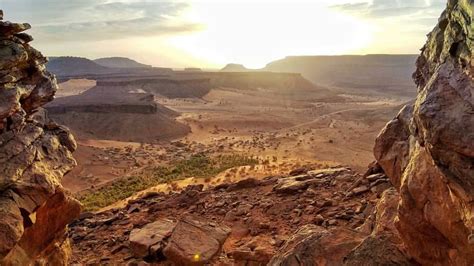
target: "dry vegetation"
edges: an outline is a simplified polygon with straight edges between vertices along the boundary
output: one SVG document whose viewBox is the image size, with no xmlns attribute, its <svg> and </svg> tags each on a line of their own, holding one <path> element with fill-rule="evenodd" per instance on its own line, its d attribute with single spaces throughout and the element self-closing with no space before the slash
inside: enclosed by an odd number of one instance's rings
<svg viewBox="0 0 474 266">
<path fill-rule="evenodd" d="M 95 190 L 83 192 L 79 199 L 87 212 L 99 209 L 131 196 L 136 193 L 147 188 L 161 184 L 190 177 L 203 178 L 210 178 L 228 169 L 241 166 L 252 166 L 258 163 L 258 160 L 240 155 L 219 155 L 214 157 L 204 154 L 197 154 L 191 156 L 187 159 L 174 162 L 166 166 L 157 166 L 142 170 L 140 175 L 124 177 L 116 180 Z"/>
</svg>

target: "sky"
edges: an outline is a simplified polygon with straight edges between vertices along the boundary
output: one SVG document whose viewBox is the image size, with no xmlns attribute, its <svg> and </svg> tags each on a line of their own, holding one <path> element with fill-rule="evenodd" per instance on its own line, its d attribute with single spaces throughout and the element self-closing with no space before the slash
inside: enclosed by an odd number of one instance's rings
<svg viewBox="0 0 474 266">
<path fill-rule="evenodd" d="M 219 68 L 229 63 L 239 63 L 251 68 L 261 68 L 271 61 L 294 55 L 388 54 L 417 54 L 426 40 L 426 34 L 433 28 L 446 4 L 446 0 L 314 0 L 310 1 L 292 0 L 217 0 L 213 1 L 191 0 L 162 1 L 158 0 L 0 0 L 0 7 L 5 13 L 5 20 L 30 23 L 33 27 L 29 32 L 35 39 L 32 45 L 48 56 L 79 56 L 93 59 L 102 57 L 123 56 L 156 66 L 181 68 L 186 67 Z"/>
</svg>

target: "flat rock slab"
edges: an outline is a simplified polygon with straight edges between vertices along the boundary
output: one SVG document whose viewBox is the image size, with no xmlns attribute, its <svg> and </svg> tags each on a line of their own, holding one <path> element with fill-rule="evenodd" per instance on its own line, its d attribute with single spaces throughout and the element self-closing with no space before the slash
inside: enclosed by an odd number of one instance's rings
<svg viewBox="0 0 474 266">
<path fill-rule="evenodd" d="M 0 22 L 0 28 L 2 37 L 3 36 L 9 36 L 13 34 L 22 32 L 31 28 L 31 25 L 27 23 L 13 23 L 6 21 L 4 22 Z"/>
<path fill-rule="evenodd" d="M 221 248 L 231 231 L 227 226 L 220 226 L 215 223 L 193 215 L 189 215 L 182 218 L 175 227 L 172 233 L 168 243 L 163 252 L 166 257 L 177 265 L 202 265 L 208 262 L 216 255 L 220 252 Z"/>
<path fill-rule="evenodd" d="M 276 193 L 283 194 L 292 194 L 299 193 L 299 191 L 305 190 L 311 185 L 315 184 L 319 184 L 324 181 L 319 179 L 315 179 L 314 177 L 307 175 L 298 175 L 300 176 L 295 176 L 284 178 L 279 179 L 277 185 L 275 185 L 273 189 Z"/>
<path fill-rule="evenodd" d="M 167 219 L 160 219 L 160 220 L 146 225 L 142 228 L 132 230 L 130 234 L 130 248 L 135 255 L 139 257 L 144 257 L 152 255 L 160 250 L 164 240 L 170 236 L 173 230 L 177 223 Z"/>
<path fill-rule="evenodd" d="M 343 173 L 347 173 L 350 172 L 350 169 L 346 168 L 329 168 L 327 169 L 321 169 L 308 171 L 307 174 L 311 176 L 320 178 L 328 176 L 338 175 Z"/>
</svg>

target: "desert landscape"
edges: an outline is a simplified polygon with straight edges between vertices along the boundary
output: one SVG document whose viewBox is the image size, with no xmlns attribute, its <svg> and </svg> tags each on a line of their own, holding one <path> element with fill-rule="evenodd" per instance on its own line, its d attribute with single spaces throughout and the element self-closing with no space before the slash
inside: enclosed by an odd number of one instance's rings
<svg viewBox="0 0 474 266">
<path fill-rule="evenodd" d="M 262 162 L 269 161 L 269 167 L 257 167 L 231 178 L 254 177 L 264 177 L 272 174 L 285 173 L 307 164 L 315 163 L 348 166 L 357 171 L 365 171 L 367 165 L 374 160 L 371 147 L 376 136 L 387 120 L 396 115 L 401 106 L 408 102 L 413 94 L 412 88 L 379 96 L 381 92 L 370 94 L 365 93 L 372 87 L 356 92 L 358 87 L 351 88 L 315 85 L 299 73 L 290 73 L 259 71 L 235 72 L 173 71 L 168 74 L 150 75 L 151 67 L 133 68 L 137 63 L 129 66 L 134 73 L 132 77 L 115 73 L 124 70 L 123 65 L 115 68 L 108 66 L 108 73 L 94 76 L 56 73 L 59 80 L 67 80 L 60 83 L 56 99 L 46 106 L 50 116 L 55 120 L 69 127 L 77 139 L 79 146 L 76 156 L 79 165 L 63 179 L 63 184 L 72 191 L 78 193 L 97 188 L 116 179 L 125 178 L 147 168 L 160 164 L 165 165 L 182 158 L 184 153 L 190 154 L 207 153 L 212 156 L 230 154 L 256 158 Z M 63 65 L 65 59 L 54 58 L 48 63 L 54 74 L 56 59 Z M 394 64 L 399 62 L 387 62 L 385 57 L 381 56 L 379 64 Z M 354 63 L 366 60 L 362 57 L 354 59 Z M 399 83 L 403 82 L 410 77 L 401 76 Z M 73 65 L 79 59 L 70 59 Z M 217 181 L 211 179 L 210 183 L 216 185 Z M 96 64 L 90 60 L 88 65 Z"/>
<path fill-rule="evenodd" d="M 227 240 L 224 249 L 232 258 L 218 258 L 219 264 L 253 263 L 267 263 L 285 239 L 302 224 L 314 222 L 319 225 L 355 228 L 361 226 L 376 204 L 384 189 L 389 187 L 386 177 L 376 173 L 367 180 L 362 175 L 374 158 L 371 148 L 380 129 L 414 95 L 412 87 L 387 93 L 385 85 L 380 79 L 379 87 L 373 84 L 362 89 L 360 85 L 337 87 L 333 84 L 317 85 L 298 73 L 260 71 L 255 70 L 229 72 L 228 66 L 221 71 L 179 70 L 153 75 L 150 67 L 132 68 L 140 63 L 129 65 L 134 75 L 117 73 L 127 68 L 107 65 L 109 73 L 94 75 L 69 73 L 65 75 L 56 73 L 60 81 L 57 98 L 46 106 L 50 116 L 71 129 L 79 146 L 75 154 L 78 165 L 63 178 L 62 184 L 81 201 L 86 211 L 101 211 L 102 220 L 110 221 L 123 218 L 114 211 L 123 207 L 128 221 L 116 222 L 124 226 L 110 227 L 114 231 L 127 230 L 127 225 L 157 220 L 166 222 L 168 218 L 197 212 L 213 221 L 223 220 L 236 234 Z M 94 222 L 85 213 L 82 220 L 72 227 L 71 236 L 78 243 L 73 249 L 77 263 L 95 263 L 97 255 L 88 248 L 110 232 L 102 230 L 93 234 L 97 238 L 87 238 L 76 228 L 94 227 Z M 271 188 L 284 181 L 277 177 L 289 175 L 297 179 L 312 169 L 334 169 L 320 172 L 326 179 L 283 185 L 284 189 L 273 194 Z M 127 256 L 129 249 L 118 242 L 109 249 L 100 256 L 105 263 L 119 263 L 134 260 Z M 169 208 L 148 205 L 157 199 L 165 206 L 178 205 L 175 213 L 170 213 Z M 392 62 L 381 56 L 378 64 L 387 64 L 387 76 L 393 71 Z M 300 190 L 313 183 L 321 184 L 319 188 L 312 185 L 314 192 L 324 188 L 325 194 Z M 280 209 L 267 209 L 276 203 L 283 194 L 286 202 Z M 258 246 L 259 253 L 252 255 L 246 251 L 252 245 Z M 206 208 L 193 207 L 191 203 L 195 201 L 205 202 Z M 365 57 L 353 58 L 354 64 L 366 62 Z M 52 71 L 57 60 L 64 64 L 63 59 L 51 59 Z M 402 85 L 408 77 L 400 75 L 398 82 Z M 268 202 L 262 208 L 255 206 L 254 202 Z M 229 204 L 237 207 L 234 211 L 224 209 Z M 154 216 L 141 212 L 153 210 Z M 236 182 L 235 190 L 227 187 Z M 261 198 L 250 198 L 261 194 L 266 194 Z M 375 76 L 366 78 L 374 82 Z M 158 209 L 167 211 L 159 215 Z M 241 220 L 242 215 L 250 218 Z"/>
<path fill-rule="evenodd" d="M 153 65 L 121 55 L 110 57 L 46 56 L 31 46 L 30 24 L 5 21 L 0 11 L 0 265 L 234 265 L 238 266 L 351 265 L 472 265 L 474 261 L 474 181 L 473 41 L 472 12 L 474 3 L 469 0 L 450 0 L 419 54 L 313 55 L 287 56 L 268 62 L 262 68 L 248 68 L 241 63 L 230 62 L 220 69 L 196 67 L 198 61 L 188 59 L 192 65 L 178 68 Z M 145 21 L 159 24 L 151 30 L 179 31 L 180 36 L 209 29 L 201 25 L 167 23 L 182 15 L 180 6 L 169 5 L 155 17 L 142 10 L 141 2 L 128 3 L 111 1 L 83 9 L 72 18 L 106 10 L 108 16 L 128 10 L 132 18 L 124 24 L 114 21 L 99 22 L 119 34 L 92 38 L 79 21 L 67 26 L 89 38 L 85 43 L 105 43 L 110 40 L 130 44 L 137 40 L 122 37 L 125 28 Z M 300 6 L 299 13 L 310 7 L 334 15 L 365 8 L 380 11 L 380 3 Z M 184 60 L 189 54 L 176 55 L 156 36 L 141 28 L 135 33 L 167 51 L 163 60 Z M 61 31 L 60 17 L 54 24 L 38 23 L 40 42 L 53 29 Z M 297 29 L 288 27 L 296 41 L 308 35 L 297 36 Z M 425 2 L 417 14 L 425 11 L 434 4 Z M 242 55 L 253 64 L 261 57 Z M 157 3 L 146 2 L 146 8 L 149 13 Z M 353 20 L 354 31 L 363 21 Z M 272 53 L 286 47 L 272 47 Z"/>
</svg>

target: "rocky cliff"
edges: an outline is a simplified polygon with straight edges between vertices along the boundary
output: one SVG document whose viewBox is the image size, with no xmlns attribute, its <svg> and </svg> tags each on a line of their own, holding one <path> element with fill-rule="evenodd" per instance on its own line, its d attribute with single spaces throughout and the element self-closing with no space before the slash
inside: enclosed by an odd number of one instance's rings
<svg viewBox="0 0 474 266">
<path fill-rule="evenodd" d="M 474 63 L 473 59 L 474 39 L 473 16 L 474 0 L 449 0 L 446 9 L 441 16 L 438 24 L 428 36 L 428 40 L 417 62 L 417 69 L 413 76 L 418 88 L 418 95 L 414 105 L 405 107 L 394 120 L 390 121 L 377 138 L 374 150 L 376 158 L 399 192 L 397 217 L 395 225 L 409 254 L 418 262 L 425 265 L 474 265 L 474 76 Z"/>
<path fill-rule="evenodd" d="M 0 218 L 0 265 L 60 265 L 67 264 L 70 251 L 70 245 L 65 233 L 66 225 L 80 213 L 80 204 L 65 193 L 60 184 L 61 178 L 76 164 L 71 153 L 77 147 L 74 139 L 67 129 L 48 120 L 44 112 L 40 110 L 41 106 L 52 100 L 57 87 L 55 77 L 45 70 L 46 57 L 29 45 L 32 37 L 22 32 L 30 28 L 30 24 L 20 24 L 2 21 L 4 13 L 0 11 Z"/>
</svg>

